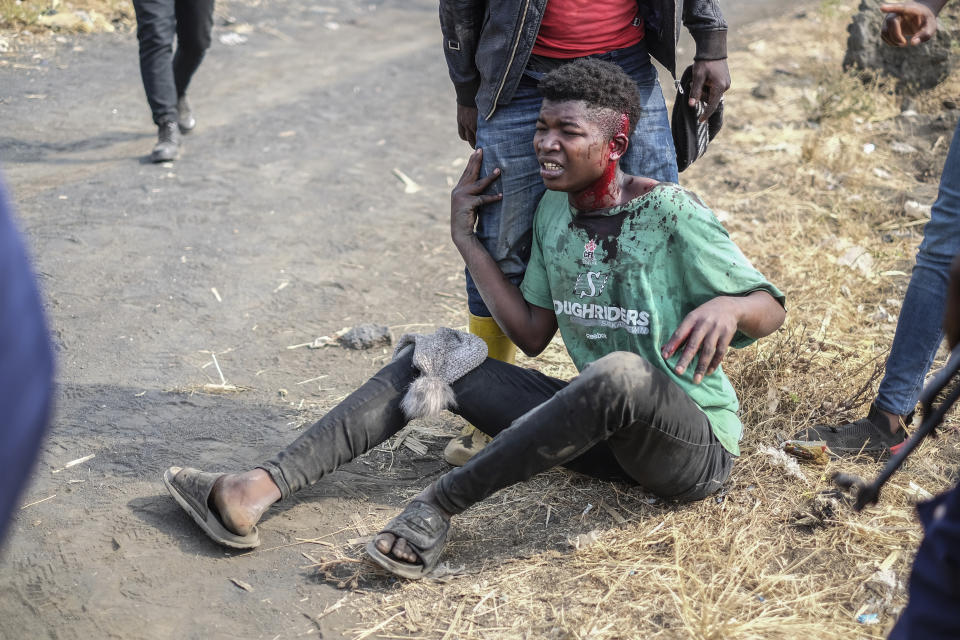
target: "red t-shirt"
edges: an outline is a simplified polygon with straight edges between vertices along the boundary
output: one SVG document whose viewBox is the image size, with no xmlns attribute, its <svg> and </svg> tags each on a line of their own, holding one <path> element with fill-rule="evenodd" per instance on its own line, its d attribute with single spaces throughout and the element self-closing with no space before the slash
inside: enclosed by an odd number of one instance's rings
<svg viewBox="0 0 960 640">
<path fill-rule="evenodd" d="M 644 38 L 643 24 L 638 15 L 637 0 L 548 0 L 532 54 L 555 58 L 575 58 L 625 48 L 636 44 Z"/>
</svg>

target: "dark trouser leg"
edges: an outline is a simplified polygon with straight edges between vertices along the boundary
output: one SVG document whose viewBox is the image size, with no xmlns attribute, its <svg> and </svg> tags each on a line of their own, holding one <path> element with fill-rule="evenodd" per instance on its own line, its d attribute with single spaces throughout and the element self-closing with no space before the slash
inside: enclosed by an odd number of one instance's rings
<svg viewBox="0 0 960 640">
<path fill-rule="evenodd" d="M 666 375 L 635 354 L 618 352 L 598 360 L 551 398 L 518 418 L 481 452 L 462 467 L 447 473 L 436 482 L 436 494 L 439 504 L 450 513 L 458 513 L 495 492 L 555 466 L 575 461 L 579 457 L 598 454 L 597 445 L 605 442 L 618 464 L 632 479 L 659 496 L 693 501 L 717 490 L 729 474 L 733 458 L 716 439 L 704 414 Z M 479 387 L 471 374 L 454 385 L 461 414 L 482 429 L 491 428 L 482 421 L 492 396 Z"/>
<path fill-rule="evenodd" d="M 172 63 L 172 47 L 176 29 L 175 0 L 133 0 L 138 25 L 137 34 L 139 45 L 140 69 L 146 95 L 155 123 L 177 120 L 177 96 Z"/>
<path fill-rule="evenodd" d="M 412 364 L 412 348 L 408 348 L 398 359 L 390 363 L 312 426 L 282 452 L 259 467 L 268 472 L 280 490 L 282 498 L 316 482 L 325 475 L 386 440 L 402 428 L 408 422 L 400 407 L 400 401 L 418 372 Z"/>
<path fill-rule="evenodd" d="M 400 402 L 410 384 L 419 373 L 412 365 L 411 347 L 313 425 L 286 449 L 259 467 L 269 472 L 284 498 L 314 482 L 395 434 L 407 421 L 400 408 Z M 464 399 L 458 412 L 490 435 L 498 434 L 524 413 L 549 399 L 568 383 L 531 370 L 521 368 L 488 358 L 454 385 L 455 392 Z M 602 446 L 566 466 L 603 477 L 625 479 L 611 453 Z"/>
<path fill-rule="evenodd" d="M 184 96 L 192 77 L 202 61 L 206 51 L 210 46 L 213 21 L 214 0 L 176 0 L 176 19 L 177 49 L 173 61 L 173 70 L 177 97 Z"/>
</svg>

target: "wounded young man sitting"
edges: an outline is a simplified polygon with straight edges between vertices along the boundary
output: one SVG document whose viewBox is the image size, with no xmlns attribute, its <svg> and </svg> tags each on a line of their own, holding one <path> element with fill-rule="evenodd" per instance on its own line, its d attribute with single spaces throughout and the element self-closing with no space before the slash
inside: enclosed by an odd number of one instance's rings
<svg viewBox="0 0 960 640">
<path fill-rule="evenodd" d="M 635 85 L 615 64 L 581 59 L 550 72 L 540 84 L 544 99 L 533 142 L 547 190 L 536 212 L 532 256 L 520 288 L 508 281 L 474 235 L 477 207 L 501 196 L 490 192 L 500 172 L 478 181 L 482 150 L 475 151 L 452 195 L 451 235 L 492 314 L 509 337 L 530 356 L 542 352 L 558 329 L 580 374 L 569 382 L 489 358 L 458 332 L 414 338 L 415 346 L 399 345 L 395 359 L 272 459 L 244 473 L 216 474 L 172 466 L 163 477 L 172 495 L 213 540 L 243 549 L 260 544 L 256 523 L 273 503 L 282 500 L 396 434 L 416 411 L 405 395 L 439 377 L 449 383 L 447 405 L 494 440 L 463 466 L 448 471 L 420 493 L 366 548 L 374 561 L 407 579 L 423 577 L 437 564 L 453 517 L 499 490 L 559 465 L 596 477 L 635 484 L 663 498 L 683 501 L 698 500 L 718 490 L 730 473 L 742 430 L 735 393 L 720 364 L 729 346 L 741 347 L 776 330 L 784 320 L 783 296 L 740 252 L 711 211 L 693 194 L 676 185 L 623 174 L 618 167 L 639 111 Z M 452 349 L 440 363 L 430 357 Z"/>
</svg>

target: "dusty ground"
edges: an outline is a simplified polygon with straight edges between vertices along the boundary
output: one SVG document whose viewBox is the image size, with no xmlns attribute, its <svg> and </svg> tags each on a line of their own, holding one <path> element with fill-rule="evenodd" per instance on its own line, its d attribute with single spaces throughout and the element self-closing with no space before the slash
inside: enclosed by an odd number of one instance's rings
<svg viewBox="0 0 960 640">
<path fill-rule="evenodd" d="M 606 625 L 597 612 L 623 585 L 622 577 L 608 582 L 595 567 L 552 575 L 543 564 L 604 566 L 596 555 L 574 555 L 568 540 L 595 530 L 606 536 L 608 558 L 633 567 L 637 556 L 617 560 L 617 537 L 638 534 L 666 566 L 707 567 L 701 538 L 679 543 L 672 509 L 557 471 L 457 522 L 448 556 L 466 578 L 412 589 L 365 565 L 356 565 L 358 542 L 443 468 L 441 435 L 459 428 L 453 418 L 418 426 L 414 436 L 430 448 L 422 455 L 403 445 L 376 451 L 268 514 L 261 527 L 264 548 L 251 554 L 228 553 L 204 538 L 164 491 L 159 475 L 172 463 L 217 470 L 247 466 L 274 452 L 383 364 L 389 351 L 291 348 L 363 321 L 388 325 L 393 334 L 464 324 L 463 278 L 445 224 L 449 187 L 467 152 L 455 136 L 453 96 L 439 52 L 435 4 L 424 0 L 367 3 L 290 1 L 282 3 L 235 2 L 219 10 L 214 46 L 194 81 L 193 100 L 200 123 L 178 163 L 157 167 L 144 162 L 155 138 L 139 82 L 134 39 L 130 32 L 38 39 L 0 59 L 0 158 L 44 285 L 59 355 L 60 387 L 56 422 L 0 560 L 0 637 L 115 638 L 466 637 L 483 631 L 482 637 L 634 637 L 635 626 Z M 836 309 L 835 326 L 902 293 L 903 275 L 853 283 L 854 294 L 815 296 L 816 279 L 842 268 L 804 249 L 804 260 L 788 265 L 776 237 L 782 229 L 805 228 L 773 210 L 798 194 L 795 183 L 826 185 L 803 209 L 815 226 L 793 233 L 794 243 L 835 255 L 853 231 L 829 217 L 849 205 L 834 188 L 845 167 L 834 151 L 845 133 L 806 124 L 822 97 L 801 109 L 797 97 L 816 91 L 815 54 L 800 68 L 768 60 L 775 34 L 815 34 L 814 14 L 794 14 L 741 33 L 724 139 L 683 177 L 728 214 L 735 238 L 776 283 L 788 282 L 802 318 L 765 352 L 748 351 L 738 370 L 753 431 L 727 500 L 678 511 L 677 517 L 718 521 L 725 532 L 764 513 L 781 529 L 795 505 L 771 495 L 779 473 L 755 451 L 793 427 L 831 411 L 855 390 L 837 386 L 812 400 L 797 391 L 838 372 L 810 369 L 829 335 L 869 361 L 884 350 L 888 317 L 849 337 L 829 334 L 823 305 Z M 818 615 L 849 620 L 856 609 L 836 587 L 827 614 L 803 594 L 786 601 L 802 613 L 755 613 L 767 626 L 720 619 L 726 592 L 717 587 L 716 611 L 659 594 L 638 613 L 662 637 L 784 637 Z M 945 148 L 933 143 L 953 126 L 933 120 L 907 131 L 930 150 L 917 160 L 915 196 L 931 201 Z M 884 241 L 869 223 L 879 270 L 908 269 L 917 227 L 894 223 Z M 591 595 L 551 602 L 549 614 L 507 603 L 511 585 L 542 593 L 564 579 Z M 918 533 L 905 507 L 892 528 L 904 537 L 897 573 L 904 578 Z M 797 562 L 740 541 L 731 545 L 789 573 Z M 770 579 L 757 577 L 748 598 L 755 609 L 772 600 Z M 774 382 L 765 368 L 777 358 L 804 380 Z M 752 86 L 773 82 L 781 92 L 776 99 L 751 97 Z M 212 357 L 236 392 L 211 394 L 203 386 L 221 382 Z M 891 210 L 903 204 L 889 184 L 876 198 Z M 540 365 L 559 373 L 566 365 L 555 348 Z M 423 188 L 408 195 L 392 170 L 399 169 Z M 946 486 L 949 478 L 929 472 L 923 480 L 931 491 Z M 790 499 L 825 482 L 814 471 Z M 807 357 L 806 325 L 815 333 L 819 352 Z M 852 206 L 879 217 L 881 206 L 869 200 Z M 232 33 L 247 39 L 230 47 L 219 39 Z M 824 169 L 807 177 L 796 166 L 812 164 Z M 868 576 L 874 557 L 858 558 Z M 731 572 L 750 572 L 734 557 Z M 846 188 L 871 185 L 847 177 Z M 96 456 L 65 470 L 66 462 Z"/>
</svg>

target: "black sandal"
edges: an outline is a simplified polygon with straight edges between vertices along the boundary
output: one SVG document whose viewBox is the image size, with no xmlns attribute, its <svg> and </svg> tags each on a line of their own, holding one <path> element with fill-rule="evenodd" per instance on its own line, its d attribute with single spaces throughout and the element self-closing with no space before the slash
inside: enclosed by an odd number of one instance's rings
<svg viewBox="0 0 960 640">
<path fill-rule="evenodd" d="M 449 528 L 449 522 L 437 508 L 425 502 L 414 500 L 397 516 L 390 521 L 380 533 L 392 533 L 395 537 L 404 539 L 420 559 L 420 564 L 413 564 L 399 560 L 381 552 L 376 546 L 376 537 L 367 544 L 366 549 L 371 558 L 381 566 L 396 575 L 410 579 L 420 579 L 429 574 L 436 566 L 445 543 Z"/>
</svg>

